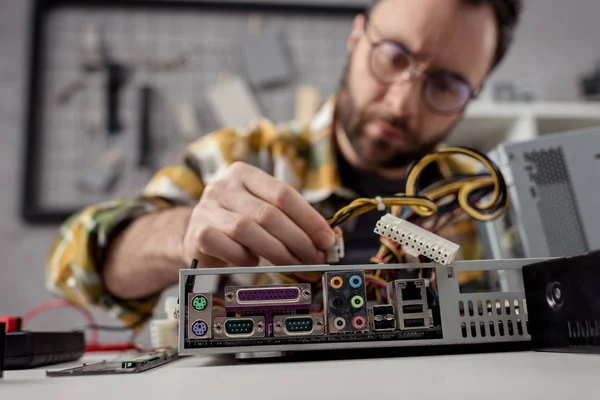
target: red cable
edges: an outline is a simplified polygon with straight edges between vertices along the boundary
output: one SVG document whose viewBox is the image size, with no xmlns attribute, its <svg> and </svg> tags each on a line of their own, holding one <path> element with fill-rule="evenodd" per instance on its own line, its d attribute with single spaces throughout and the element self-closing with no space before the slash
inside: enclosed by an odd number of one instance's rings
<svg viewBox="0 0 600 400">
<path fill-rule="evenodd" d="M 87 309 L 83 307 L 78 304 L 65 300 L 54 300 L 42 304 L 35 307 L 26 313 L 23 317 L 23 326 L 25 326 L 29 320 L 40 313 L 51 309 L 65 307 L 72 308 L 77 310 L 85 317 L 87 321 L 90 326 L 97 326 L 96 322 L 92 314 Z M 98 340 L 98 330 L 93 328 L 91 338 L 91 344 L 97 344 Z"/>
<path fill-rule="evenodd" d="M 65 307 L 75 309 L 81 313 L 86 319 L 90 327 L 94 327 L 97 326 L 95 319 L 89 310 L 76 303 L 66 300 L 53 300 L 35 307 L 25 314 L 22 319 L 24 327 L 30 319 L 41 313 L 52 309 Z M 100 352 L 121 351 L 136 350 L 140 351 L 144 350 L 139 347 L 134 343 L 123 342 L 121 343 L 98 343 L 98 339 L 99 333 L 97 328 L 92 328 L 92 332 L 90 341 L 85 347 L 85 352 Z"/>
</svg>

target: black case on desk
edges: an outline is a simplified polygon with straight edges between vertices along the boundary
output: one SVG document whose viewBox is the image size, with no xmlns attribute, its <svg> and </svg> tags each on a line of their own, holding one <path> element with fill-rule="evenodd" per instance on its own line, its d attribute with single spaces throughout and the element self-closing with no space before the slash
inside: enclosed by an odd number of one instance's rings
<svg viewBox="0 0 600 400">
<path fill-rule="evenodd" d="M 39 332 L 20 331 L 6 334 L 6 341 L 4 362 L 6 370 L 15 369 L 25 369 L 77 360 L 82 357 L 85 352 L 85 337 L 84 332 Z"/>
<path fill-rule="evenodd" d="M 4 377 L 3 376 L 4 365 L 5 343 L 6 332 L 5 334 L 6 327 L 6 324 L 1 322 L 0 323 L 0 378 Z"/>
<path fill-rule="evenodd" d="M 575 352 L 582 353 L 600 353 L 600 250 L 575 256 L 548 260 L 523 267 L 523 275 L 527 304 L 529 330 L 534 348 L 541 351 Z"/>
</svg>

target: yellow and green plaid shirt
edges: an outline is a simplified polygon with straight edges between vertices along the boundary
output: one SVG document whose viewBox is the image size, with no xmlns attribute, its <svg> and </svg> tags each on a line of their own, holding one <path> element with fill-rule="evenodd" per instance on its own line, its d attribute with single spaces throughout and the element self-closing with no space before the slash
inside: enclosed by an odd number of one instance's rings
<svg viewBox="0 0 600 400">
<path fill-rule="evenodd" d="M 229 165 L 236 161 L 242 161 L 258 167 L 295 188 L 325 217 L 333 215 L 340 206 L 340 201 L 345 205 L 357 197 L 355 193 L 343 187 L 337 171 L 333 135 L 335 99 L 330 99 L 309 124 L 291 124 L 277 126 L 266 120 L 255 121 L 245 129 L 222 129 L 202 137 L 188 147 L 179 163 L 167 166 L 158 171 L 137 197 L 120 199 L 88 207 L 69 218 L 60 229 L 47 260 L 46 274 L 46 287 L 55 295 L 82 304 L 100 307 L 128 326 L 139 326 L 150 317 L 161 293 L 139 300 L 123 300 L 115 297 L 105 289 L 100 272 L 104 254 L 113 236 L 135 218 L 178 205 L 192 205 L 197 203 L 207 185 L 219 178 Z M 461 245 L 461 259 L 476 258 L 478 253 L 474 224 L 468 222 L 452 225 L 440 234 Z M 471 172 L 472 166 L 451 162 L 438 165 L 444 174 Z"/>
</svg>

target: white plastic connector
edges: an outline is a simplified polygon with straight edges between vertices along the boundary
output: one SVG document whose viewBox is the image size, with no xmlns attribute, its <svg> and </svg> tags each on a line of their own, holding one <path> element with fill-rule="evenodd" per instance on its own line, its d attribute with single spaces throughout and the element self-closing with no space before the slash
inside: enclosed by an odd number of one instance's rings
<svg viewBox="0 0 600 400">
<path fill-rule="evenodd" d="M 174 310 L 177 310 L 177 297 L 169 297 L 165 299 L 164 308 L 167 315 L 167 319 L 155 320 L 150 320 L 150 334 L 151 344 L 153 348 L 177 348 L 178 344 L 178 319 L 175 318 Z"/>
<path fill-rule="evenodd" d="M 391 240 L 402 245 L 405 251 L 409 254 L 415 256 L 423 255 L 438 263 L 445 265 L 452 263 L 456 256 L 460 247 L 459 245 L 426 230 L 405 220 L 394 216 L 389 213 L 380 218 L 375 227 L 374 232 Z"/>
<path fill-rule="evenodd" d="M 377 210 L 380 211 L 385 211 L 386 207 L 381 197 L 382 196 L 376 196 L 375 199 L 377 203 Z"/>
<path fill-rule="evenodd" d="M 327 263 L 338 262 L 345 257 L 345 249 L 344 244 L 343 235 L 340 231 L 336 231 L 336 236 L 334 245 L 327 251 Z"/>
</svg>

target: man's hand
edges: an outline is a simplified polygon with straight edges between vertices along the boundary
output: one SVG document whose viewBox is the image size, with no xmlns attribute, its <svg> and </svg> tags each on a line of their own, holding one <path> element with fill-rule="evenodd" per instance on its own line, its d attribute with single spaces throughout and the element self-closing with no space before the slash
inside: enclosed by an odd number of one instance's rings
<svg viewBox="0 0 600 400">
<path fill-rule="evenodd" d="M 236 266 L 256 266 L 260 256 L 275 265 L 319 264 L 326 262 L 325 251 L 333 245 L 335 236 L 325 219 L 293 188 L 261 170 L 247 164 L 238 162 L 231 165 L 221 179 L 210 184 L 206 187 L 201 199 L 192 212 L 183 243 L 184 255 L 189 260 L 197 258 L 201 267 Z"/>
</svg>

